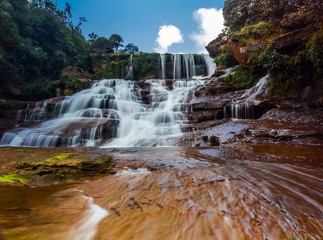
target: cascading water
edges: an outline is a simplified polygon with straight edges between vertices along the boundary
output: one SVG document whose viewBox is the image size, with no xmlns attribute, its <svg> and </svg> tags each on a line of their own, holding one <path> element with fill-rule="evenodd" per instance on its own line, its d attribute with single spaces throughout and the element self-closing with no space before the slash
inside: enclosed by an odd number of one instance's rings
<svg viewBox="0 0 323 240">
<path fill-rule="evenodd" d="M 233 100 L 231 104 L 228 106 L 224 108 L 224 113 L 225 117 L 229 117 L 239 119 L 254 119 L 258 117 L 260 117 L 261 114 L 256 111 L 255 107 L 259 102 L 256 98 L 263 94 L 266 89 L 266 87 L 265 89 L 267 83 L 268 75 L 259 80 L 259 82 L 253 87 L 247 90 L 242 96 L 238 98 Z"/>
<path fill-rule="evenodd" d="M 165 54 L 160 54 L 161 66 L 161 79 L 166 79 L 166 71 L 165 60 L 166 62 L 165 57 L 166 57 Z"/>
<path fill-rule="evenodd" d="M 187 101 L 194 88 L 198 85 L 203 84 L 204 81 L 199 80 L 185 81 L 175 80 L 173 86 L 174 91 L 170 91 L 165 85 L 165 80 L 148 80 L 151 90 L 151 107 L 147 107 L 140 103 L 131 89 L 124 85 L 122 90 L 119 91 L 125 94 L 120 94 L 118 89 L 116 92 L 116 99 L 118 114 L 120 117 L 120 122 L 118 130 L 117 138 L 105 146 L 106 147 L 160 146 L 174 146 L 181 135 L 182 134 L 181 127 L 185 118 L 181 111 L 186 108 L 181 106 L 187 105 Z M 131 102 L 123 101 L 127 99 L 132 101 Z"/>
<path fill-rule="evenodd" d="M 174 81 L 176 79 L 181 79 L 182 77 L 182 57 L 181 59 L 182 55 L 180 54 L 176 54 L 174 55 L 173 64 L 174 62 L 173 71 L 173 77 Z"/>
<path fill-rule="evenodd" d="M 147 104 L 143 104 L 141 94 L 141 89 L 135 81 L 131 81 L 119 79 L 111 79 L 109 80 L 103 80 L 94 84 L 92 88 L 84 90 L 70 97 L 68 97 L 62 102 L 56 105 L 56 111 L 60 113 L 57 118 L 44 122 L 33 128 L 17 129 L 14 131 L 5 133 L 0 141 L 0 145 L 43 147 L 70 146 L 97 146 L 112 147 L 157 146 L 171 146 L 176 144 L 176 140 L 181 136 L 181 125 L 185 119 L 180 110 L 189 110 L 187 100 L 196 86 L 204 83 L 200 80 L 183 81 L 175 80 L 171 92 L 165 85 L 165 80 L 147 80 L 145 84 L 149 84 L 150 90 L 150 102 Z M 108 144 L 107 141 L 117 138 Z"/>
<path fill-rule="evenodd" d="M 128 80 L 132 80 L 134 79 L 134 75 L 133 60 L 133 56 L 131 53 L 130 57 L 130 61 L 129 65 L 125 79 Z"/>
<path fill-rule="evenodd" d="M 214 61 L 209 55 L 203 54 L 202 57 L 203 55 L 206 64 L 207 70 L 207 76 L 212 76 L 214 73 L 216 69 L 216 63 L 215 65 Z"/>
<path fill-rule="evenodd" d="M 208 77 L 212 76 L 216 68 L 216 66 L 212 58 L 208 55 L 186 54 L 173 54 L 171 60 L 172 58 L 172 66 L 166 63 L 167 59 L 165 54 L 160 54 L 160 58 L 161 66 L 160 73 L 161 79 L 166 79 L 167 72 L 172 71 L 172 77 L 174 80 L 179 79 L 194 79 L 202 77 Z"/>
<path fill-rule="evenodd" d="M 40 123 L 29 128 L 18 128 L 10 132 L 6 132 L 2 137 L 0 145 L 39 147 L 76 146 L 103 146 L 107 147 L 114 146 L 130 147 L 137 146 L 174 146 L 181 135 L 185 118 L 182 112 L 192 111 L 191 106 L 188 102 L 188 98 L 193 95 L 192 91 L 198 85 L 203 84 L 202 80 L 194 80 L 196 75 L 208 76 L 213 73 L 215 65 L 209 55 L 173 54 L 173 72 L 174 80 L 147 80 L 144 84 L 144 89 L 140 88 L 136 81 L 117 79 L 103 80 L 96 83 L 89 89 L 84 90 L 72 96 L 57 104 L 55 108 L 56 118 Z M 46 111 L 46 102 L 38 104 L 34 110 L 26 109 L 26 122 L 23 126 L 28 126 L 28 121 L 43 121 L 49 117 Z M 167 68 L 172 66 L 166 62 L 167 54 L 160 54 L 161 78 L 166 78 Z M 131 54 L 129 68 L 125 79 L 133 79 L 133 67 Z"/>
</svg>

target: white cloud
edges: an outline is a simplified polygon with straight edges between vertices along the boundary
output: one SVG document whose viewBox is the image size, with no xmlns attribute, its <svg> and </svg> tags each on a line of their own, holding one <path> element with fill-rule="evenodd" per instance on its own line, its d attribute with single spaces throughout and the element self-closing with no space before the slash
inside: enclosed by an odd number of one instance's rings
<svg viewBox="0 0 323 240">
<path fill-rule="evenodd" d="M 214 8 L 206 9 L 207 8 L 202 8 L 193 12 L 193 16 L 195 20 L 199 24 L 198 28 L 199 32 L 196 32 L 190 35 L 191 39 L 196 42 L 196 47 L 199 53 L 206 53 L 206 51 L 205 46 L 206 46 L 219 35 L 224 27 L 224 19 L 222 13 L 222 9 L 218 10 Z"/>
<path fill-rule="evenodd" d="M 182 43 L 184 42 L 182 33 L 181 32 L 176 26 L 170 25 L 163 25 L 162 27 L 161 25 L 158 33 L 158 37 L 156 40 L 159 46 L 156 48 L 154 48 L 154 51 L 160 53 L 164 53 L 168 52 L 168 49 L 172 44 L 177 43 Z"/>
</svg>

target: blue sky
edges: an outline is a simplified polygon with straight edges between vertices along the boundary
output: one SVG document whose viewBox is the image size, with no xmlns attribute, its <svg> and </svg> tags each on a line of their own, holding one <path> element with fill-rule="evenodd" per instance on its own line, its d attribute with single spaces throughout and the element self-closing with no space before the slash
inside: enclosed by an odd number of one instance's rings
<svg viewBox="0 0 323 240">
<path fill-rule="evenodd" d="M 215 38 L 217 34 L 221 31 L 223 24 L 222 14 L 219 10 L 223 8 L 224 0 L 90 0 L 58 0 L 58 4 L 60 8 L 64 8 L 65 1 L 71 4 L 73 17 L 76 22 L 79 17 L 83 16 L 89 21 L 82 26 L 83 35 L 87 36 L 90 32 L 94 32 L 100 36 L 108 37 L 115 32 L 123 37 L 125 44 L 129 43 L 133 43 L 138 46 L 141 51 L 148 52 L 172 52 L 195 53 L 203 51 L 205 43 Z"/>
</svg>

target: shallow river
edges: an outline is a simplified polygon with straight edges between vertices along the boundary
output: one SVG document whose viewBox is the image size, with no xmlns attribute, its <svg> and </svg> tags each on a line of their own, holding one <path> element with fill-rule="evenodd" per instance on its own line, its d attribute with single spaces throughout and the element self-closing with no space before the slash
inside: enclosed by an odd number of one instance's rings
<svg viewBox="0 0 323 240">
<path fill-rule="evenodd" d="M 323 239 L 323 151 L 320 147 L 267 143 L 260 145 L 234 145 L 223 148 L 149 148 L 114 150 L 108 149 L 107 154 L 112 154 L 118 163 L 116 174 L 80 184 L 34 188 L 0 187 L 0 228 L 3 239 L 110 239 L 154 239 L 158 240 L 189 239 Z"/>
</svg>

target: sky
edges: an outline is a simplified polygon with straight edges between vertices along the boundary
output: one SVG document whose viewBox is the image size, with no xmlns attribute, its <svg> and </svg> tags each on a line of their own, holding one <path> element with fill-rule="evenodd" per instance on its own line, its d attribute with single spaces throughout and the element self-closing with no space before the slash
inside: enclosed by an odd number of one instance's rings
<svg viewBox="0 0 323 240">
<path fill-rule="evenodd" d="M 223 30 L 223 23 L 222 10 L 225 0 L 58 0 L 58 6 L 63 9 L 67 1 L 72 7 L 73 20 L 77 23 L 79 18 L 83 16 L 88 20 L 82 27 L 83 34 L 87 39 L 89 33 L 93 32 L 100 36 L 108 38 L 113 33 L 119 34 L 123 39 L 125 44 L 132 43 L 138 46 L 140 51 L 146 52 L 193 53 L 206 53 L 205 46 L 217 36 Z"/>
</svg>

